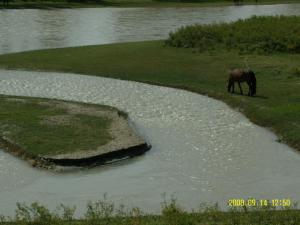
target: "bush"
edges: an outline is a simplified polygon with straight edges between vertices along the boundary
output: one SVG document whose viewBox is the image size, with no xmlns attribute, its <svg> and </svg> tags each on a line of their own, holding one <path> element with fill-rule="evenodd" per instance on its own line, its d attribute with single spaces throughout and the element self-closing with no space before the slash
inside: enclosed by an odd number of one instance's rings
<svg viewBox="0 0 300 225">
<path fill-rule="evenodd" d="M 191 48 L 197 48 L 201 51 L 208 50 L 215 48 L 237 49 L 242 52 L 259 52 L 268 53 L 277 52 L 300 53 L 300 16 L 269 16 L 259 17 L 255 16 L 248 19 L 242 20 L 241 19 L 235 22 L 209 25 L 193 25 L 180 28 L 176 31 L 169 34 L 169 38 L 166 40 L 166 44 L 174 47 Z"/>
</svg>

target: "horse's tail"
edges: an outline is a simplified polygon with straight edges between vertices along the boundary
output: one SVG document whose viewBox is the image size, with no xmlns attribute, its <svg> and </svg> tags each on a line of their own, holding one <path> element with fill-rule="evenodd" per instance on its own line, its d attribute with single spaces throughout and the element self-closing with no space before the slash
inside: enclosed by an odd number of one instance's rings
<svg viewBox="0 0 300 225">
<path fill-rule="evenodd" d="M 252 95 L 256 94 L 256 89 L 257 83 L 255 75 L 253 71 L 251 71 L 249 72 L 250 76 L 251 88 L 252 89 L 251 91 L 252 93 L 251 92 Z"/>
</svg>

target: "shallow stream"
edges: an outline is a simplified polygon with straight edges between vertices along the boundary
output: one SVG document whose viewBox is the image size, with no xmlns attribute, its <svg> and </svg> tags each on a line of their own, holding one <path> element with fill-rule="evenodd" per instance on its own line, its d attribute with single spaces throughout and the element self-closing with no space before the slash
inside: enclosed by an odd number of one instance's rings
<svg viewBox="0 0 300 225">
<path fill-rule="evenodd" d="M 249 122 L 242 114 L 235 111 L 220 101 L 186 91 L 126 81 L 81 75 L 36 72 L 6 71 L 0 70 L 0 94 L 54 98 L 111 105 L 127 112 L 140 133 L 144 137 L 152 144 L 153 148 L 143 156 L 112 165 L 88 170 L 84 170 L 66 174 L 56 174 L 32 168 L 24 162 L 8 154 L 0 152 L 0 213 L 11 214 L 17 201 L 24 201 L 29 202 L 38 201 L 52 207 L 60 203 L 78 206 L 78 214 L 82 213 L 88 200 L 102 199 L 103 194 L 107 193 L 110 200 L 132 206 L 138 206 L 149 212 L 158 212 L 163 199 L 161 194 L 166 193 L 168 197 L 173 194 L 178 198 L 179 202 L 187 208 L 196 208 L 202 202 L 218 202 L 223 208 L 229 198 L 247 198 L 254 197 L 259 199 L 290 198 L 294 201 L 300 201 L 300 182 L 299 178 L 300 160 L 300 154 L 283 144 L 276 142 L 276 136 L 270 132 Z"/>
</svg>

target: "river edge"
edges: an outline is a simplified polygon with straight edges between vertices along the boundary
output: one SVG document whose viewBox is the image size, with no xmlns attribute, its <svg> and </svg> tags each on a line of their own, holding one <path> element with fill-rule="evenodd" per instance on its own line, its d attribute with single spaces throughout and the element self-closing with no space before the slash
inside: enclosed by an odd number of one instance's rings
<svg viewBox="0 0 300 225">
<path fill-rule="evenodd" d="M 27 130 L 26 126 L 19 129 L 19 122 L 13 123 L 7 123 L 5 119 L 6 112 L 5 110 L 0 125 L 3 126 L 1 131 L 2 135 L 0 138 L 0 148 L 13 155 L 26 161 L 33 167 L 50 170 L 61 171 L 66 170 L 62 167 L 92 167 L 101 165 L 144 154 L 146 151 L 150 150 L 151 146 L 146 141 L 140 137 L 134 127 L 130 122 L 127 114 L 115 108 L 103 106 L 96 107 L 96 105 L 82 104 L 76 102 L 53 100 L 41 98 L 29 98 L 1 95 L 1 100 L 13 102 L 22 102 L 26 108 L 27 103 L 37 102 L 36 107 L 43 105 L 53 109 L 67 109 L 64 114 L 49 117 L 48 114 L 42 115 L 37 122 L 46 128 L 53 126 L 68 125 L 75 130 L 79 129 L 76 120 L 69 119 L 76 115 L 85 115 L 107 118 L 108 121 L 111 121 L 107 131 L 111 137 L 107 143 L 107 141 L 95 147 L 91 144 L 86 148 L 89 150 L 83 150 L 77 145 L 73 152 L 62 148 L 57 149 L 56 142 L 52 148 L 55 152 L 43 149 L 43 144 L 38 144 L 38 148 L 42 148 L 42 153 L 37 152 L 24 142 L 19 143 L 20 139 L 16 138 L 23 133 L 16 133 L 12 130 L 3 128 L 9 126 L 17 127 L 17 130 Z M 59 135 L 55 137 L 62 139 L 69 146 L 69 140 Z M 18 121 L 19 117 L 15 117 L 12 113 L 10 120 L 14 120 Z M 42 140 L 47 144 L 51 144 L 51 138 Z M 14 110 L 18 111 L 20 106 L 16 105 Z M 100 133 L 97 138 L 102 140 L 103 138 Z M 95 130 L 94 132 L 104 132 L 104 130 Z M 22 109 L 21 115 L 26 115 Z M 38 129 L 34 124 L 32 129 Z M 32 138 L 37 141 L 39 140 L 34 137 Z M 80 137 L 73 137 L 81 140 Z M 14 138 L 9 137 L 13 135 Z M 61 141 L 54 139 L 58 142 Z M 26 150 L 26 148 L 31 150 Z"/>
<path fill-rule="evenodd" d="M 7 140 L 0 136 L 0 148 L 4 151 L 13 155 L 23 160 L 27 161 L 27 163 L 33 167 L 41 169 L 52 170 L 56 172 L 62 172 L 67 170 L 69 171 L 67 167 L 73 168 L 76 167 L 84 167 L 89 168 L 97 166 L 101 166 L 107 164 L 118 161 L 134 157 L 139 156 L 143 154 L 151 149 L 151 145 L 147 144 L 146 142 L 139 145 L 132 146 L 128 148 L 122 149 L 113 150 L 112 152 L 85 158 L 71 159 L 65 158 L 58 159 L 52 158 L 48 158 L 36 156 L 29 154 L 17 145 Z"/>
<path fill-rule="evenodd" d="M 179 8 L 200 7 L 198 8 L 205 7 L 212 7 L 235 6 L 260 5 L 268 5 L 289 4 L 293 4 L 300 3 L 300 0 L 288 1 L 274 1 L 260 1 L 256 3 L 253 1 L 245 1 L 241 4 L 235 4 L 232 2 L 225 1 L 215 2 L 201 2 L 197 3 L 179 2 L 162 2 L 158 1 L 154 2 L 144 2 L 142 1 L 138 3 L 133 1 L 127 1 L 120 3 L 121 2 L 108 1 L 101 3 L 88 2 L 84 3 L 64 2 L 53 2 L 49 1 L 43 2 L 27 2 L 17 1 L 6 6 L 1 5 L 0 10 L 15 9 L 41 9 L 45 10 L 66 9 L 94 8 L 108 8 L 106 7 L 115 8 L 129 8 L 133 7 L 138 8 Z"/>
</svg>

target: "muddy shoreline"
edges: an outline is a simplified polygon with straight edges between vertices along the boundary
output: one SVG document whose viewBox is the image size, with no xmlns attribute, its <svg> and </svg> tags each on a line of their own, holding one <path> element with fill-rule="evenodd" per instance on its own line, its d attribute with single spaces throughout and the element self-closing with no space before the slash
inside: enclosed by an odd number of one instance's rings
<svg viewBox="0 0 300 225">
<path fill-rule="evenodd" d="M 44 169 L 56 169 L 56 166 L 64 166 L 87 167 L 91 167 L 103 165 L 113 162 L 134 157 L 139 156 L 143 154 L 151 149 L 151 145 L 145 142 L 141 144 L 122 149 L 114 150 L 110 152 L 93 156 L 91 157 L 71 159 L 69 158 L 62 158 L 58 159 L 52 158 L 48 158 L 37 156 L 32 155 L 28 153 L 16 144 L 12 143 L 4 138 L 0 136 L 0 148 L 5 151 L 11 154 L 28 162 L 31 166 Z"/>
<path fill-rule="evenodd" d="M 70 159 L 65 158 L 67 159 L 62 158 L 62 159 L 43 158 L 41 159 L 50 163 L 54 163 L 55 165 L 66 166 L 91 167 L 101 165 L 105 165 L 105 164 L 124 159 L 130 158 L 144 154 L 147 151 L 151 149 L 151 146 L 146 143 L 130 147 L 129 148 L 116 150 L 108 153 L 98 155 L 86 158 Z"/>
</svg>

